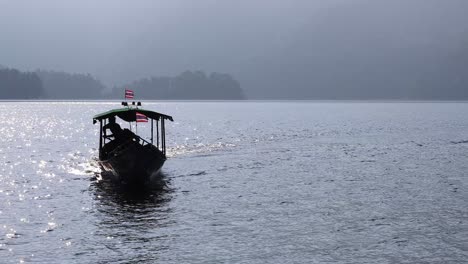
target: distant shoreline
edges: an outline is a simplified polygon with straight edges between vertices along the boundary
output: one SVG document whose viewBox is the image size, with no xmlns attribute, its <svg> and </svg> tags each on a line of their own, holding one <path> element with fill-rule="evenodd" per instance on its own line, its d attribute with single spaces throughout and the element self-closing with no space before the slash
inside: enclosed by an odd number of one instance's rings
<svg viewBox="0 0 468 264">
<path fill-rule="evenodd" d="M 204 102 L 208 103 L 215 102 L 243 102 L 250 103 L 261 102 L 265 103 L 272 102 L 294 102 L 327 103 L 468 103 L 468 100 L 407 100 L 385 99 L 377 99 L 373 100 L 369 99 L 358 100 L 354 99 L 339 99 L 335 100 L 319 99 L 251 99 L 231 100 L 227 99 L 213 100 L 200 100 L 196 99 L 192 100 L 181 99 L 179 100 L 126 100 L 129 102 L 135 101 L 136 102 L 162 102 L 160 103 L 169 102 L 167 103 L 176 102 Z M 74 103 L 97 102 L 121 102 L 125 100 L 110 99 L 104 100 L 106 99 L 53 99 L 55 100 L 49 99 L 0 99 L 0 102 L 55 102 L 64 103 L 69 102 Z"/>
</svg>

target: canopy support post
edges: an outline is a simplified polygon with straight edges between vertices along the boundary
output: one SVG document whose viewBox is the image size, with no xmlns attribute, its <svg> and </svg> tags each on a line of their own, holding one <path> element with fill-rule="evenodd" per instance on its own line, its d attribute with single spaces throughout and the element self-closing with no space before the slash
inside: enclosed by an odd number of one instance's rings
<svg viewBox="0 0 468 264">
<path fill-rule="evenodd" d="M 151 143 L 153 146 L 153 120 L 151 117 Z"/>
<path fill-rule="evenodd" d="M 104 130 L 100 128 L 100 136 L 102 139 L 102 140 L 100 139 L 100 146 L 101 148 L 101 143 L 102 141 L 104 145 L 106 142 L 106 132 L 105 128 Z M 106 125 L 106 121 L 104 118 L 103 120 L 99 120 L 100 124 L 100 127 L 105 127 Z"/>
<path fill-rule="evenodd" d="M 156 124 L 157 138 L 157 147 L 159 150 L 159 120 L 157 120 Z"/>
<path fill-rule="evenodd" d="M 102 157 L 103 140 L 103 129 L 102 120 L 99 120 L 100 126 L 100 130 L 99 151 L 99 157 Z"/>
<path fill-rule="evenodd" d="M 162 151 L 164 155 L 166 155 L 166 151 L 165 138 L 165 122 L 164 118 L 161 118 L 161 139 Z"/>
</svg>

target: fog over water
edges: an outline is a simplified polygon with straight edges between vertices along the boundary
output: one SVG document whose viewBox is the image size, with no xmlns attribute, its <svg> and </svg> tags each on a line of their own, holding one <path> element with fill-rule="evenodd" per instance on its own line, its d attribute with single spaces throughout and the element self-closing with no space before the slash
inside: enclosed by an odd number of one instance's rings
<svg viewBox="0 0 468 264">
<path fill-rule="evenodd" d="M 0 5 L 1 43 L 0 64 L 22 70 L 46 69 L 93 74 L 107 85 L 121 85 L 143 77 L 156 76 L 173 76 L 188 69 L 230 73 L 238 80 L 249 98 L 277 98 L 350 99 L 466 99 L 468 44 L 468 2 L 461 0 L 438 0 L 388 1 L 384 0 L 278 1 L 247 1 L 223 2 L 211 0 L 199 1 L 90 1 L 2 1 Z"/>
</svg>

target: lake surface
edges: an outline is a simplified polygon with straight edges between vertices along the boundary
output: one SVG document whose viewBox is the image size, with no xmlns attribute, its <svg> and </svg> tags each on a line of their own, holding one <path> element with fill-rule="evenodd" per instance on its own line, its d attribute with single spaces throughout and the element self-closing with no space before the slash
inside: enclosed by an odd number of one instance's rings
<svg viewBox="0 0 468 264">
<path fill-rule="evenodd" d="M 144 103 L 145 108 L 172 115 L 175 121 L 167 126 L 168 160 L 163 168 L 165 187 L 151 186 L 143 190 L 129 190 L 98 179 L 99 171 L 96 161 L 98 140 L 98 126 L 92 124 L 92 115 L 116 107 L 118 103 L 89 102 L 1 102 L 0 107 L 0 263 L 357 263 L 465 263 L 468 259 L 468 103 L 258 102 L 192 102 Z M 138 126 L 139 133 L 145 131 L 145 124 Z"/>
</svg>

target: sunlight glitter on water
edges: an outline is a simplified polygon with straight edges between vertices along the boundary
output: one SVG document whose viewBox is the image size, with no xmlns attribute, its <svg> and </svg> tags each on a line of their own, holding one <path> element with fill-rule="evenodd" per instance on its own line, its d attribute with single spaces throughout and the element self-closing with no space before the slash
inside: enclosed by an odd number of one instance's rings
<svg viewBox="0 0 468 264">
<path fill-rule="evenodd" d="M 468 257 L 465 248 L 468 238 L 466 173 L 468 169 L 467 104 L 418 104 L 314 103 L 287 102 L 277 103 L 151 103 L 144 107 L 173 115 L 177 122 L 167 123 L 168 159 L 163 169 L 164 177 L 163 189 L 130 191 L 103 181 L 97 181 L 95 175 L 99 170 L 97 163 L 98 126 L 92 125 L 91 116 L 117 105 L 113 103 L 40 103 L 0 104 L 0 111 L 15 111 L 15 119 L 0 119 L 0 225 L 0 262 L 16 263 L 20 260 L 33 263 L 115 263 L 127 261 L 157 263 L 211 262 L 240 263 L 324 263 L 394 263 L 423 261 L 429 263 L 463 263 Z"/>
<path fill-rule="evenodd" d="M 167 153 L 168 158 L 176 157 L 190 154 L 199 153 L 207 153 L 236 147 L 236 145 L 231 143 L 227 143 L 217 142 L 218 143 L 209 144 L 199 143 L 192 145 L 184 144 L 178 145 L 168 148 Z"/>
</svg>

